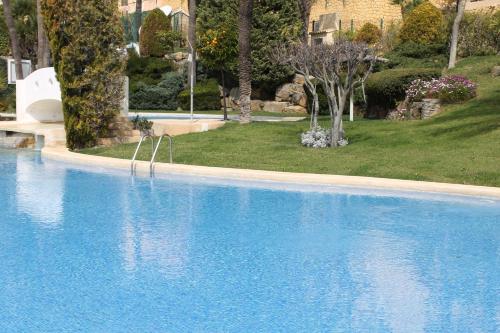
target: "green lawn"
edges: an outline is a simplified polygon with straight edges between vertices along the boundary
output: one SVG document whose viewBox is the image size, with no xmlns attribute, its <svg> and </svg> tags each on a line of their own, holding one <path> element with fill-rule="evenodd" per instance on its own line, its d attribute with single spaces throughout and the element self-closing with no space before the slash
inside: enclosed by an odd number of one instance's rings
<svg viewBox="0 0 500 333">
<path fill-rule="evenodd" d="M 308 128 L 308 121 L 293 123 L 255 123 L 243 126 L 233 122 L 218 130 L 175 137 L 175 163 L 297 172 L 368 176 L 495 186 L 500 186 L 500 78 L 492 78 L 489 72 L 492 66 L 499 63 L 498 57 L 479 57 L 461 61 L 454 73 L 462 73 L 479 83 L 478 97 L 464 104 L 447 106 L 444 112 L 430 120 L 422 121 L 393 122 L 382 120 L 358 120 L 353 123 L 346 122 L 346 131 L 351 144 L 344 148 L 316 150 L 302 147 L 299 141 L 300 134 Z M 136 144 L 106 148 L 99 148 L 82 151 L 84 153 L 131 159 Z M 162 149 L 159 160 L 167 162 L 167 149 Z M 150 153 L 145 148 L 141 159 L 148 159 Z"/>
</svg>

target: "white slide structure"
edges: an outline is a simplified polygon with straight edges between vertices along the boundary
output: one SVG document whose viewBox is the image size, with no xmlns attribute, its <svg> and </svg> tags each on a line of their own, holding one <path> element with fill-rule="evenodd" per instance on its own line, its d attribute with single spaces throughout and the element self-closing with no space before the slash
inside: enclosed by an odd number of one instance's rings
<svg viewBox="0 0 500 333">
<path fill-rule="evenodd" d="M 53 67 L 38 69 L 24 79 L 16 81 L 16 105 L 17 123 L 41 123 L 60 122 L 64 121 L 62 107 L 60 85 L 56 77 L 55 71 Z M 124 77 L 123 87 L 124 89 L 124 96 L 120 112 L 121 116 L 128 117 L 128 78 Z"/>
<path fill-rule="evenodd" d="M 50 67 L 37 70 L 32 73 L 24 79 L 16 81 L 16 105 L 17 123 L 23 123 L 52 122 L 63 122 L 63 117 L 60 86 L 56 78 L 56 74 L 53 67 Z"/>
</svg>

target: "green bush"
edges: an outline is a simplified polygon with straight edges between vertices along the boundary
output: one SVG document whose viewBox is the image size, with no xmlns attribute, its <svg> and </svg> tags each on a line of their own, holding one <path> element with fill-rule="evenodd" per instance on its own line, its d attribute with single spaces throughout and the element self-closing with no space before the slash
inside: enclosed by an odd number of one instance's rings
<svg viewBox="0 0 500 333">
<path fill-rule="evenodd" d="M 15 90 L 15 86 L 7 84 L 7 63 L 5 59 L 0 58 L 0 112 L 15 112 L 15 105 L 16 99 Z"/>
<path fill-rule="evenodd" d="M 494 55 L 500 52 L 500 10 L 492 10 L 494 9 L 486 11 L 470 12 L 465 13 L 463 20 L 460 27 L 458 54 L 463 57 L 474 56 Z"/>
<path fill-rule="evenodd" d="M 131 93 L 129 100 L 131 109 L 167 110 L 176 110 L 178 106 L 177 99 L 178 94 L 184 89 L 184 76 L 175 72 L 170 72 L 165 74 L 162 81 L 156 85 L 147 85 L 143 83 L 139 83 L 135 92 Z"/>
<path fill-rule="evenodd" d="M 398 102 L 404 100 L 406 91 L 412 82 L 417 79 L 429 80 L 440 77 L 441 73 L 440 69 L 424 68 L 399 68 L 397 69 L 391 69 L 372 74 L 366 82 L 365 90 L 368 102 L 368 110 L 370 114 L 376 113 L 380 116 L 384 117 L 387 112 L 395 108 Z"/>
<path fill-rule="evenodd" d="M 425 45 L 438 43 L 442 43 L 446 39 L 445 24 L 444 16 L 440 10 L 429 2 L 424 2 L 409 13 L 405 18 L 400 33 L 400 38 L 402 42 L 412 42 Z"/>
<path fill-rule="evenodd" d="M 194 109 L 201 111 L 213 110 L 217 110 L 221 109 L 221 98 L 218 84 L 215 79 L 210 79 L 203 82 L 198 82 L 194 90 Z M 184 110 L 190 110 L 190 89 L 185 89 L 179 94 L 178 98 L 179 106 Z"/>
<path fill-rule="evenodd" d="M 380 28 L 375 25 L 371 23 L 365 23 L 360 30 L 356 32 L 355 39 L 355 41 L 359 42 L 363 42 L 372 45 L 377 43 L 381 41 L 382 36 L 382 32 Z"/>
<path fill-rule="evenodd" d="M 384 64 L 377 64 L 378 70 L 396 68 L 440 68 L 444 67 L 448 60 L 447 53 L 447 47 L 444 43 L 436 44 L 423 45 L 412 42 L 398 44 L 392 51 L 385 54 L 384 57 L 390 60 L 389 62 Z"/>
<path fill-rule="evenodd" d="M 165 33 L 171 30 L 171 24 L 170 19 L 163 11 L 157 8 L 148 13 L 141 28 L 140 39 L 139 37 L 140 50 L 141 56 L 162 57 L 169 51 L 167 45 L 163 44 L 158 36 L 160 34 Z"/>
<path fill-rule="evenodd" d="M 141 84 L 152 85 L 156 85 L 161 82 L 165 73 L 173 71 L 173 65 L 171 60 L 159 58 L 140 57 L 134 52 L 130 52 L 127 64 L 127 76 L 129 76 L 130 84 L 130 92 L 132 93 L 136 91 Z"/>
<path fill-rule="evenodd" d="M 5 21 L 2 16 L 0 20 L 0 55 L 8 55 L 10 52 L 10 43 L 8 31 L 6 26 Z"/>
</svg>

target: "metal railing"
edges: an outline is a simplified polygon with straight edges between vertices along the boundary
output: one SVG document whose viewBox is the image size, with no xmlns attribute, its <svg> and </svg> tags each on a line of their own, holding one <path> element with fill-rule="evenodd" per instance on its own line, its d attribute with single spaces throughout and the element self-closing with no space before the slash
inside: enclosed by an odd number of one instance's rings
<svg viewBox="0 0 500 333">
<path fill-rule="evenodd" d="M 131 161 L 131 175 L 134 175 L 135 173 L 136 159 L 141 146 L 144 141 L 149 138 L 151 139 L 152 151 L 154 150 L 154 137 L 148 134 L 141 136 L 141 137 Z"/>
<path fill-rule="evenodd" d="M 173 164 L 173 138 L 167 134 L 161 135 L 155 147 L 154 136 L 150 134 L 147 134 L 142 136 L 137 146 L 131 161 L 131 175 L 134 175 L 136 170 L 136 159 L 142 145 L 148 138 L 151 139 L 151 146 L 152 156 L 150 162 L 150 176 L 154 176 L 154 165 L 157 153 L 158 153 L 161 143 L 164 137 L 167 137 L 169 140 L 169 163 Z"/>
<path fill-rule="evenodd" d="M 173 162 L 173 137 L 167 134 L 163 134 L 165 135 L 160 136 L 159 140 L 153 153 L 150 163 L 150 175 L 153 176 L 154 174 L 154 165 L 156 156 L 160 146 L 163 138 L 167 137 L 169 141 L 169 163 L 172 164 Z"/>
</svg>

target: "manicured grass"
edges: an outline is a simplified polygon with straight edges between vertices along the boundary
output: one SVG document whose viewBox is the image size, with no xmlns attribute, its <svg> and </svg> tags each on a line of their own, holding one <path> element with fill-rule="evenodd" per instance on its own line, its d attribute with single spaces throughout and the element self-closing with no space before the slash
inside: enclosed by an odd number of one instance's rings
<svg viewBox="0 0 500 333">
<path fill-rule="evenodd" d="M 316 150 L 302 147 L 299 142 L 300 134 L 308 128 L 308 121 L 293 123 L 255 123 L 243 126 L 233 122 L 218 130 L 175 137 L 175 163 L 282 171 L 368 176 L 495 186 L 500 186 L 500 78 L 492 78 L 488 71 L 499 61 L 495 56 L 464 59 L 453 72 L 464 74 L 479 83 L 478 97 L 464 104 L 447 106 L 444 112 L 432 119 L 424 121 L 393 122 L 382 120 L 358 120 L 353 123 L 346 122 L 346 131 L 351 144 L 344 148 Z M 136 144 L 86 150 L 82 153 L 131 159 Z M 161 149 L 160 161 L 167 161 L 167 149 Z M 145 149 L 140 158 L 148 159 L 150 153 Z"/>
</svg>

